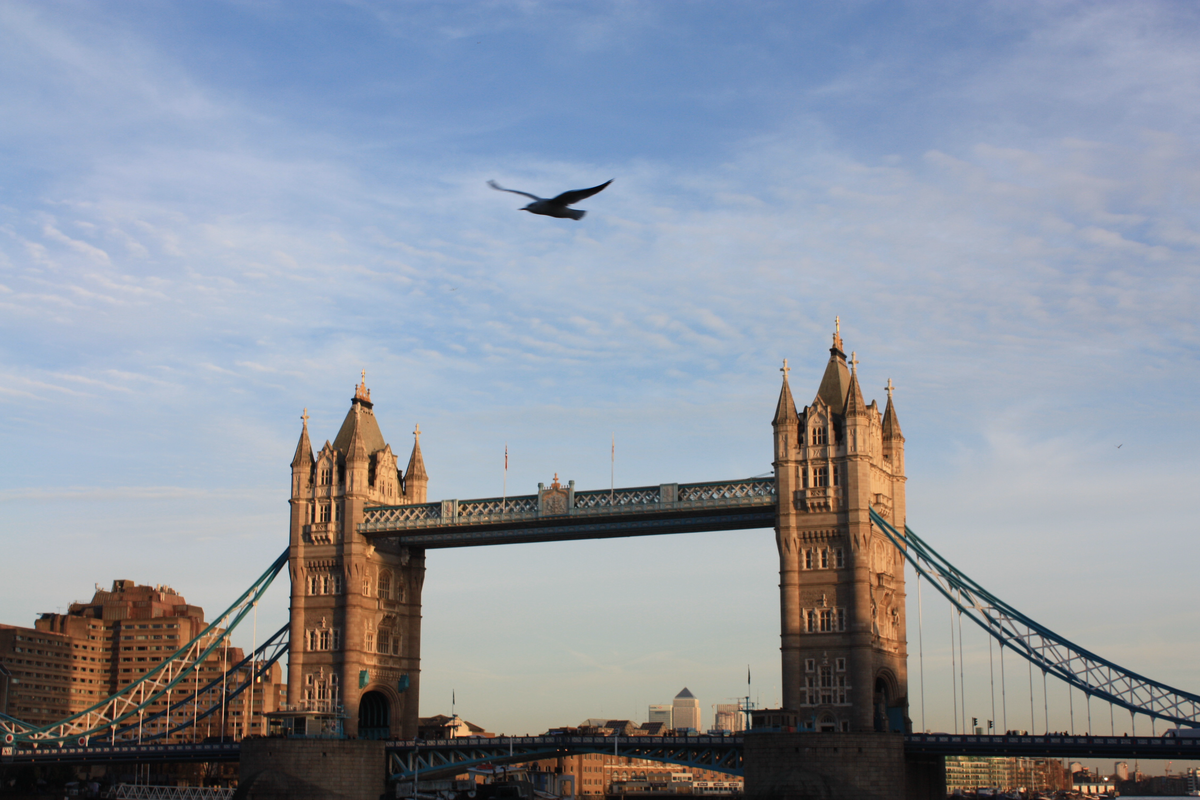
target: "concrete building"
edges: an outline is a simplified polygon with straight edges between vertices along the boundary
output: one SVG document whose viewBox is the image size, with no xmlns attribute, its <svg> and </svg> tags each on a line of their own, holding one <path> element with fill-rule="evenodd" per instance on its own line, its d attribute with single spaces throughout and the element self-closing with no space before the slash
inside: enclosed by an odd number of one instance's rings
<svg viewBox="0 0 1200 800">
<path fill-rule="evenodd" d="M 673 727 L 672 716 L 672 710 L 673 706 L 662 704 L 653 704 L 649 706 L 648 717 L 648 722 L 653 723 L 663 723 L 668 729 Z"/>
<path fill-rule="evenodd" d="M 864 402 L 854 357 L 847 366 L 840 330 L 834 331 L 830 357 L 812 403 L 798 412 L 790 389 L 787 364 L 773 424 L 778 492 L 777 547 L 780 559 L 781 634 L 783 711 L 794 712 L 798 728 L 822 731 L 904 731 L 908 725 L 904 561 L 901 553 L 871 524 L 869 512 L 873 508 L 902 533 L 905 522 L 904 444 L 888 381 L 886 410 Z"/>
<path fill-rule="evenodd" d="M 576 796 L 612 796 L 670 794 L 698 794 L 725 795 L 740 794 L 743 787 L 742 779 L 715 771 L 680 766 L 644 759 L 604 754 L 578 754 L 533 763 L 528 766 L 535 771 L 548 772 L 564 777 L 574 784 Z"/>
<path fill-rule="evenodd" d="M 672 703 L 672 727 L 678 731 L 689 730 L 702 731 L 700 701 L 685 687 L 677 694 Z"/>
<path fill-rule="evenodd" d="M 36 726 L 48 725 L 88 709 L 147 674 L 206 628 L 203 609 L 190 604 L 170 587 L 139 585 L 129 580 L 115 580 L 110 591 L 97 588 L 90 603 L 71 603 L 66 614 L 42 613 L 32 629 L 0 624 L 0 661 L 11 675 L 5 701 L 10 715 Z M 196 729 L 168 734 L 168 729 L 199 715 L 201 703 L 171 706 L 170 715 L 146 722 L 142 730 L 143 739 L 162 735 L 164 741 L 179 742 L 219 734 L 234 738 L 266 732 L 263 713 L 276 710 L 284 700 L 280 668 L 276 664 L 262 683 L 256 684 L 252 709 L 249 692 L 229 702 L 222 713 L 205 718 Z M 240 648 L 229 646 L 215 649 L 197 671 L 197 682 L 207 682 L 244 658 Z M 166 711 L 173 695 L 168 694 L 146 709 L 146 717 Z M 173 693 L 178 699 L 192 692 L 184 688 Z"/>
<path fill-rule="evenodd" d="M 996 788 L 1008 791 L 1012 790 L 1050 792 L 1068 788 L 1068 775 L 1061 762 L 1055 759 L 1039 759 L 1008 757 L 991 758 L 963 756 L 946 756 L 946 788 L 948 792 L 961 791 L 973 791 L 979 788 Z"/>
<path fill-rule="evenodd" d="M 305 416 L 292 465 L 290 537 L 291 613 L 288 689 L 293 705 L 317 709 L 326 703 L 345 707 L 345 732 L 359 738 L 415 738 L 418 729 L 421 599 L 425 567 L 424 549 L 370 542 L 357 532 L 365 506 L 402 506 L 425 503 L 428 479 L 419 444 L 419 425 L 406 471 L 398 470 L 396 457 L 385 441 L 375 417 L 364 374 L 363 383 L 357 386 L 348 412 L 332 444 L 328 440 L 314 456 Z"/>
<path fill-rule="evenodd" d="M 713 730 L 736 733 L 746 729 L 746 712 L 740 704 L 716 704 L 715 711 Z"/>
</svg>

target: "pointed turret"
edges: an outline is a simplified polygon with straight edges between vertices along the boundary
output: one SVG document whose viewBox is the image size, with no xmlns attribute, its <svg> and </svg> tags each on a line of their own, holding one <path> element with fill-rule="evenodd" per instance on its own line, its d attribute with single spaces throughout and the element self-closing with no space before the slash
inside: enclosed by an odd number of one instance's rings
<svg viewBox="0 0 1200 800">
<path fill-rule="evenodd" d="M 833 335 L 833 344 L 829 351 L 830 358 L 821 381 L 817 394 L 833 412 L 839 414 L 843 412 L 845 405 L 850 383 L 850 376 L 846 361 L 840 330 L 840 318 L 835 318 L 835 331 Z"/>
<path fill-rule="evenodd" d="M 883 417 L 882 428 L 883 440 L 890 441 L 898 440 L 903 442 L 904 438 L 902 434 L 896 413 L 894 409 L 892 396 L 894 388 L 889 377 L 886 389 L 888 397 L 887 403 Z"/>
<path fill-rule="evenodd" d="M 798 423 L 798 416 L 794 400 L 789 386 L 788 375 L 790 369 L 787 364 L 787 359 L 784 359 L 783 366 L 780 371 L 784 373 L 782 385 L 773 422 L 773 425 L 777 426 L 788 423 Z"/>
<path fill-rule="evenodd" d="M 414 430 L 414 444 L 412 452 L 404 478 L 406 490 L 411 503 L 421 503 L 426 502 L 426 495 L 428 478 L 419 442 L 420 432 L 419 423 Z"/>
<path fill-rule="evenodd" d="M 857 377 L 856 368 L 857 362 L 856 355 L 852 353 L 851 362 L 854 368 L 850 376 L 850 380 L 846 395 L 844 415 L 848 418 L 868 415 L 867 408 L 863 398 Z"/>
<path fill-rule="evenodd" d="M 315 463 L 310 439 L 307 427 L 307 408 L 302 415 L 303 425 L 302 430 L 291 466 L 295 470 L 297 467 L 310 466 Z"/>
</svg>

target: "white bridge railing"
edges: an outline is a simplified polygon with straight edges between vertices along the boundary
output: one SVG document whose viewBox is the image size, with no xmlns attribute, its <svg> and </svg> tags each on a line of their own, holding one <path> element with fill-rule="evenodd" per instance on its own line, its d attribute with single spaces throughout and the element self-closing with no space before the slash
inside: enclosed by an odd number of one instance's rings
<svg viewBox="0 0 1200 800">
<path fill-rule="evenodd" d="M 144 785 L 133 785 L 121 783 L 109 789 L 101 796 L 110 800 L 229 800 L 236 790 L 232 788 L 222 787 L 172 786 Z"/>
<path fill-rule="evenodd" d="M 604 516 L 766 506 L 773 506 L 776 501 L 775 478 L 755 478 L 735 481 L 664 485 L 576 492 L 573 481 L 565 486 L 539 487 L 539 494 L 468 500 L 453 500 L 411 505 L 366 508 L 358 530 L 363 533 L 487 524 L 495 524 L 530 521 L 548 517 Z"/>
</svg>

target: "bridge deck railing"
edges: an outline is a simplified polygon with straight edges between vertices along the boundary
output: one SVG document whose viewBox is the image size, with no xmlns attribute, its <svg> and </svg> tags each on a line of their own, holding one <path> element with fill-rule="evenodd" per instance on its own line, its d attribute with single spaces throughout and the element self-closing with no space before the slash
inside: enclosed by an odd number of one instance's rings
<svg viewBox="0 0 1200 800">
<path fill-rule="evenodd" d="M 564 507 L 553 506 L 543 501 L 543 494 L 464 500 L 452 500 L 412 505 L 367 507 L 364 511 L 364 521 L 357 527 L 361 533 L 486 524 L 508 524 L 530 522 L 549 517 L 601 516 L 606 517 L 677 511 L 715 510 L 753 506 L 772 506 L 776 503 L 774 478 L 633 487 L 610 490 L 575 491 L 573 485 L 566 487 L 567 501 Z"/>
</svg>

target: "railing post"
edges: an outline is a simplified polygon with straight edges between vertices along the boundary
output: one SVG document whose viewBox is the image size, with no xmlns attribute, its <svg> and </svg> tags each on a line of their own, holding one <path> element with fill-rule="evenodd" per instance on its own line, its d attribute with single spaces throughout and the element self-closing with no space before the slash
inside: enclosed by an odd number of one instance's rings
<svg viewBox="0 0 1200 800">
<path fill-rule="evenodd" d="M 457 522 L 457 505 L 458 501 L 455 499 L 441 501 L 441 520 L 443 524 Z"/>
</svg>

